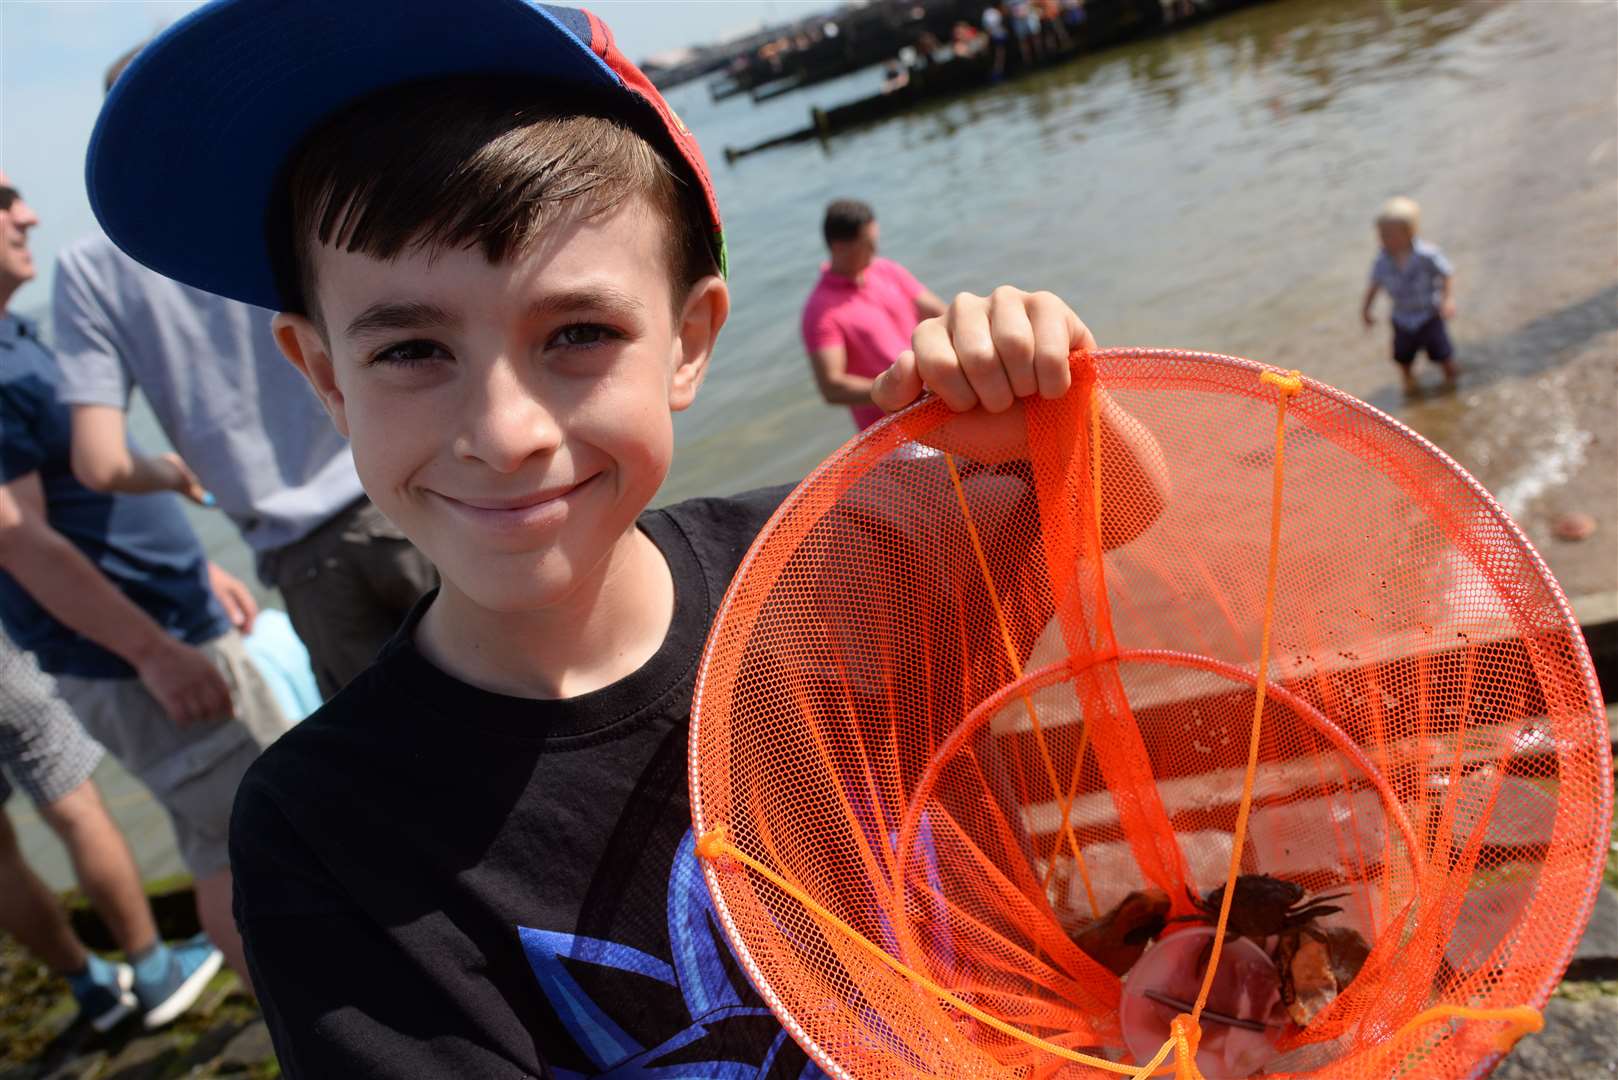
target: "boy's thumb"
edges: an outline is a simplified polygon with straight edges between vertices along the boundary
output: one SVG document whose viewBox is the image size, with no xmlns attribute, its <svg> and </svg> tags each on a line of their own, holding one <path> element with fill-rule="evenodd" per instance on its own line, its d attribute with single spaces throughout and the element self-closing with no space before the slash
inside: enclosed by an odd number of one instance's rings
<svg viewBox="0 0 1618 1080">
<path fill-rule="evenodd" d="M 898 356 L 893 364 L 874 381 L 871 393 L 873 403 L 886 412 L 894 412 L 908 405 L 919 397 L 923 389 L 913 350 L 906 350 Z"/>
</svg>

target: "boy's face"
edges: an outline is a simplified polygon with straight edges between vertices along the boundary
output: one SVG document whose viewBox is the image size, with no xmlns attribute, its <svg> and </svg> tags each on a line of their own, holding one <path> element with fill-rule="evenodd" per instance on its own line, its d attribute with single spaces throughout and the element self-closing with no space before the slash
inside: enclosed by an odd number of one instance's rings
<svg viewBox="0 0 1618 1080">
<path fill-rule="evenodd" d="M 672 454 L 672 412 L 690 405 L 729 305 L 720 279 L 704 278 L 679 310 L 673 307 L 663 225 L 638 198 L 595 220 L 564 220 L 511 262 L 491 266 L 478 250 L 408 252 L 391 261 L 325 248 L 316 251 L 315 277 L 325 333 L 300 316 L 277 316 L 277 335 L 292 361 L 305 370 L 352 447 L 357 470 L 372 501 L 435 563 L 447 583 L 490 612 L 520 612 L 557 605 L 605 570 L 607 554 L 629 531 L 664 479 Z"/>
<path fill-rule="evenodd" d="M 1409 225 L 1403 222 L 1387 221 L 1376 224 L 1382 247 L 1391 254 L 1398 255 L 1411 250 L 1413 233 Z"/>
</svg>

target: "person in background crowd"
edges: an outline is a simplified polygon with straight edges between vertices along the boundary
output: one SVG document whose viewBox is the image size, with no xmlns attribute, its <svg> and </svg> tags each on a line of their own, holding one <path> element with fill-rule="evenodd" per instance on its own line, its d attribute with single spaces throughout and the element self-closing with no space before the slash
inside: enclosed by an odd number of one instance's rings
<svg viewBox="0 0 1618 1080">
<path fill-rule="evenodd" d="M 929 66 L 939 60 L 944 47 L 937 35 L 930 31 L 923 31 L 918 37 L 916 42 L 917 62 L 915 66 L 922 67 Z"/>
<path fill-rule="evenodd" d="M 1422 351 L 1441 368 L 1446 386 L 1453 387 L 1459 378 L 1453 348 L 1447 332 L 1447 320 L 1454 318 L 1453 268 L 1438 246 L 1417 238 L 1419 208 L 1415 201 L 1402 196 L 1387 200 L 1375 220 L 1382 250 L 1375 256 L 1362 306 L 1362 320 L 1368 329 L 1375 324 L 1371 308 L 1379 290 L 1386 290 L 1392 302 L 1392 359 L 1399 367 L 1405 393 L 1418 391 L 1413 362 Z"/>
<path fill-rule="evenodd" d="M 1061 16 L 1065 31 L 1070 40 L 1076 44 L 1081 44 L 1083 32 L 1088 16 L 1085 6 L 1085 0 L 1059 0 Z"/>
<path fill-rule="evenodd" d="M 900 264 L 877 256 L 879 229 L 871 206 L 857 200 L 840 199 L 827 206 L 822 231 L 830 254 L 803 311 L 801 331 L 818 388 L 826 402 L 850 407 L 857 429 L 868 427 L 884 414 L 870 401 L 874 378 L 889 368 L 909 346 L 911 333 L 922 319 L 942 314 L 946 306 Z"/>
<path fill-rule="evenodd" d="M 88 735 L 33 660 L 0 631 L 0 930 L 13 936 L 68 983 L 83 1020 L 99 1033 L 108 1031 L 139 1009 L 148 1028 L 161 1027 L 189 1009 L 221 963 L 222 955 L 202 937 L 170 947 L 161 941 L 136 865 L 91 776 L 105 750 Z M 73 931 L 62 904 L 26 862 L 4 807 L 16 786 L 22 790 L 66 848 L 79 886 L 129 962 L 114 964 L 90 952 Z"/>
<path fill-rule="evenodd" d="M 1037 6 L 1047 47 L 1054 50 L 1065 51 L 1072 47 L 1072 42 L 1066 31 L 1059 0 L 1038 0 Z"/>
<path fill-rule="evenodd" d="M 1011 0 L 1007 17 L 1013 34 L 1017 41 L 1023 66 L 1028 68 L 1044 58 L 1044 46 L 1041 33 L 1041 20 L 1039 12 L 1031 0 Z"/>
<path fill-rule="evenodd" d="M 883 70 L 883 79 L 880 91 L 884 94 L 892 93 L 909 85 L 910 79 L 910 72 L 898 59 L 886 61 Z"/>
<path fill-rule="evenodd" d="M 955 58 L 963 59 L 978 55 L 987 46 L 987 38 L 984 33 L 962 19 L 954 24 L 951 37 L 951 52 Z"/>
<path fill-rule="evenodd" d="M 99 233 L 74 243 L 59 255 L 53 295 L 55 350 L 62 377 L 61 400 L 72 407 L 72 463 L 75 476 L 92 491 L 128 494 L 173 491 L 225 511 L 255 554 L 261 580 L 279 589 L 294 628 L 308 649 L 322 695 L 329 697 L 372 660 L 418 598 L 437 582 L 432 566 L 364 496 L 349 448 L 304 380 L 281 356 L 270 330 L 271 313 L 176 283 L 132 261 Z M 125 409 L 138 386 L 179 455 L 143 457 L 129 450 Z M 105 76 L 108 91 L 138 50 L 119 58 Z"/>
<path fill-rule="evenodd" d="M 982 11 L 981 24 L 993 50 L 993 61 L 991 77 L 998 80 L 1004 73 L 1009 33 L 1006 26 L 1006 16 L 998 3 L 991 3 Z"/>
<path fill-rule="evenodd" d="M 173 821 L 182 859 L 193 874 L 200 924 L 239 974 L 247 978 L 231 907 L 228 829 L 234 794 L 250 762 L 289 725 L 214 593 L 228 594 L 244 625 L 255 612 L 245 586 L 211 565 L 172 495 L 128 496 L 92 492 L 72 475 L 69 408 L 59 399 L 60 371 L 32 325 L 5 310 L 16 290 L 36 275 L 26 236 L 39 219 L 0 172 L 0 540 L 0 623 L 19 647 L 32 651 L 84 728 L 149 789 Z"/>
</svg>

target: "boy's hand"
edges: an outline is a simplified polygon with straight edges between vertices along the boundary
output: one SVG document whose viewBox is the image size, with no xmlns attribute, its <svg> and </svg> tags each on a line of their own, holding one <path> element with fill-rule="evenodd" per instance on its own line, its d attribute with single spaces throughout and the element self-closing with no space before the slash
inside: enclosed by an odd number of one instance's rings
<svg viewBox="0 0 1618 1080">
<path fill-rule="evenodd" d="M 872 402 L 890 413 L 909 404 L 929 389 L 959 413 L 980 405 L 993 414 L 1008 410 L 1018 398 L 1038 395 L 1054 399 L 1066 393 L 1072 380 L 1067 358 L 1074 349 L 1095 350 L 1094 336 L 1069 306 L 1050 292 L 1029 293 L 1002 285 L 987 298 L 965 293 L 957 295 L 943 315 L 922 321 L 913 332 L 912 345 L 872 384 Z"/>
<path fill-rule="evenodd" d="M 1362 309 L 1361 315 L 1364 326 L 1369 329 L 1375 326 L 1375 320 L 1371 311 L 1368 309 Z"/>
<path fill-rule="evenodd" d="M 1447 321 L 1451 320 L 1455 317 L 1456 307 L 1454 301 L 1447 297 L 1442 300 L 1439 310 L 1440 316 Z"/>
</svg>

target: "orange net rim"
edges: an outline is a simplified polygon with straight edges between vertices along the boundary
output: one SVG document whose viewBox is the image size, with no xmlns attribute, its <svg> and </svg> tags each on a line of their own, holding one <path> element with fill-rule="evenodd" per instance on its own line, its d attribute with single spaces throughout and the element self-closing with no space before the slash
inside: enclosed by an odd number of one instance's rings
<svg viewBox="0 0 1618 1080">
<path fill-rule="evenodd" d="M 1605 726 L 1603 701 L 1592 659 L 1567 597 L 1536 547 L 1496 498 L 1468 471 L 1440 447 L 1389 414 L 1341 390 L 1303 375 L 1240 357 L 1200 351 L 1139 347 L 1116 347 L 1090 352 L 1087 361 L 1097 368 L 1111 361 L 1127 363 L 1153 360 L 1204 363 L 1247 372 L 1260 379 L 1266 372 L 1300 377 L 1302 388 L 1374 421 L 1427 454 L 1467 488 L 1523 554 L 1535 577 L 1547 588 L 1569 638 L 1584 690 L 1585 712 L 1593 729 L 1602 729 L 1594 740 L 1604 773 L 1612 774 L 1613 757 Z M 936 395 L 930 393 L 852 437 L 807 474 L 772 513 L 741 560 L 715 614 L 697 671 L 689 722 L 688 779 L 694 836 L 702 836 L 726 823 L 705 820 L 701 778 L 701 721 L 708 674 L 720 639 L 719 629 L 726 624 L 741 583 L 780 525 L 828 475 L 841 467 L 862 445 L 891 436 L 891 429 L 923 411 L 947 409 Z M 798 1045 L 829 1075 L 847 1080 L 859 1080 L 835 1061 L 792 1016 L 741 936 L 726 900 L 715 861 L 704 859 L 702 872 L 719 921 L 735 956 L 772 1013 Z M 1526 1004 L 1541 1011 L 1571 962 L 1581 935 L 1573 932 Z M 1604 859 L 1592 860 L 1580 901 L 1569 925 L 1582 929 L 1590 920 L 1603 879 Z M 1611 785 L 1598 786 L 1596 814 L 1611 832 L 1613 794 Z M 1411 1038 L 1420 1020 L 1438 1012 L 1458 1015 L 1457 1007 L 1438 1006 L 1407 1024 L 1387 1038 L 1390 1043 Z M 1484 1058 L 1472 1075 L 1485 1076 L 1511 1048 L 1504 1044 L 1499 1052 Z M 1229 392 L 1221 384 L 1210 392 Z"/>
</svg>

